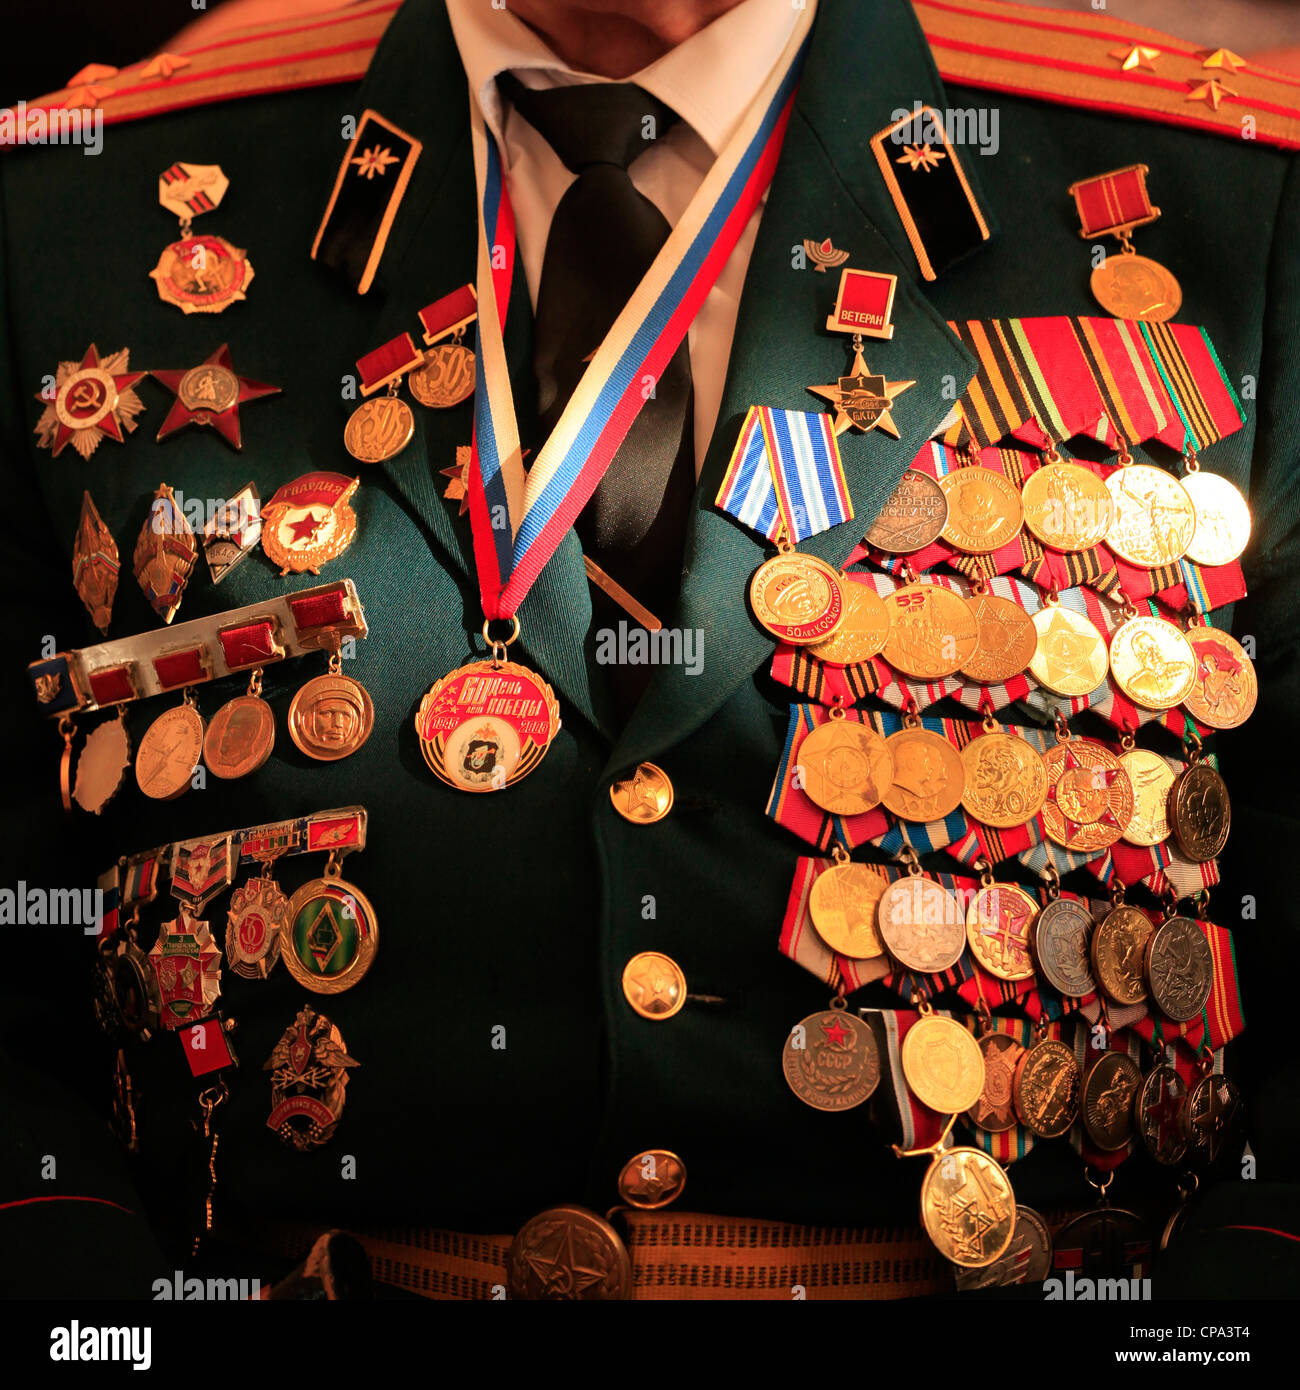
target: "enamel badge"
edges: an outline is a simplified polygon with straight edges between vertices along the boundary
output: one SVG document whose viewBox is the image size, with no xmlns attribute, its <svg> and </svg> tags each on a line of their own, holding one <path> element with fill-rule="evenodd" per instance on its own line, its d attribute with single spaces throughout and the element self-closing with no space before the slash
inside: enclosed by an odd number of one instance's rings
<svg viewBox="0 0 1300 1390">
<path fill-rule="evenodd" d="M 242 447 L 239 407 L 243 403 L 279 393 L 280 388 L 239 376 L 234 372 L 228 346 L 223 344 L 201 364 L 187 370 L 154 370 L 149 373 L 176 397 L 157 435 L 158 442 L 188 425 L 211 426 L 237 451 Z"/>
<path fill-rule="evenodd" d="M 277 1043 L 263 1069 L 271 1072 L 272 1109 L 266 1123 L 286 1144 L 303 1151 L 323 1145 L 333 1137 L 344 1107 L 349 1069 L 360 1064 L 349 1056 L 339 1030 L 329 1019 L 305 1005 Z"/>
<path fill-rule="evenodd" d="M 157 941 L 147 955 L 158 987 L 160 1018 L 163 1026 L 174 1029 L 208 1015 L 221 991 L 221 952 L 212 939 L 207 923 L 191 917 L 183 905 L 176 920 L 163 924 Z"/>
<path fill-rule="evenodd" d="M 73 571 L 74 585 L 94 624 L 104 634 L 108 629 L 119 576 L 119 552 L 111 534 L 100 516 L 88 491 L 83 491 L 81 510 L 73 551 Z"/>
<path fill-rule="evenodd" d="M 145 407 L 133 388 L 148 373 L 128 371 L 129 349 L 124 348 L 101 360 L 93 343 L 79 362 L 69 361 L 58 363 L 52 401 L 44 393 L 36 397 L 46 405 L 35 429 L 40 447 L 48 448 L 56 458 L 70 442 L 81 458 L 89 458 L 104 437 L 124 443 L 124 433 L 136 429 L 135 418 Z"/>
<path fill-rule="evenodd" d="M 149 515 L 138 537 L 133 559 L 135 577 L 150 604 L 166 624 L 171 622 L 180 606 L 184 590 L 197 558 L 197 543 L 193 532 L 176 503 L 172 489 L 165 483 L 160 485 L 154 496 Z"/>
<path fill-rule="evenodd" d="M 191 228 L 193 218 L 218 206 L 230 184 L 220 167 L 176 163 L 163 172 L 159 179 L 159 204 L 179 218 L 181 238 L 165 247 L 150 277 L 154 279 L 161 299 L 180 308 L 185 313 L 219 313 L 242 298 L 255 273 L 245 251 L 216 235 L 192 236 Z"/>
<path fill-rule="evenodd" d="M 348 504 L 361 479 L 324 471 L 306 474 L 278 489 L 262 508 L 261 543 L 269 558 L 280 567 L 281 574 L 309 572 L 318 574 L 322 566 L 345 551 L 356 535 L 356 513 Z"/>
</svg>

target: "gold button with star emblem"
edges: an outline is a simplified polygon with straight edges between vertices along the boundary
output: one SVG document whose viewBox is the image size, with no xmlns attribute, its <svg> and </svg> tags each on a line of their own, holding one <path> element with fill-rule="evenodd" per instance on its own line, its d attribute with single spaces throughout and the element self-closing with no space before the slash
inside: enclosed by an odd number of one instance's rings
<svg viewBox="0 0 1300 1390">
<path fill-rule="evenodd" d="M 622 977 L 623 992 L 630 1005 L 641 1017 L 654 1021 L 663 1021 L 677 1014 L 685 1003 L 686 983 L 682 970 L 670 957 L 656 952 L 643 952 L 632 957 L 625 966 Z"/>
<path fill-rule="evenodd" d="M 510 1298 L 532 1301 L 619 1301 L 632 1296 L 632 1272 L 629 1254 L 612 1226 L 593 1212 L 574 1204 L 549 1208 L 532 1217 L 517 1233 L 507 1256 L 507 1286 Z"/>
<path fill-rule="evenodd" d="M 610 800 L 617 813 L 628 822 L 635 824 L 652 824 L 665 818 L 673 807 L 674 791 L 670 779 L 657 765 L 643 761 L 631 776 L 617 780 L 610 786 Z"/>
<path fill-rule="evenodd" d="M 681 1196 L 686 1182 L 686 1167 L 680 1157 L 668 1150 L 652 1149 L 640 1153 L 629 1159 L 620 1172 L 617 1184 L 621 1199 L 629 1205 L 644 1210 L 654 1210 L 667 1206 Z"/>
</svg>

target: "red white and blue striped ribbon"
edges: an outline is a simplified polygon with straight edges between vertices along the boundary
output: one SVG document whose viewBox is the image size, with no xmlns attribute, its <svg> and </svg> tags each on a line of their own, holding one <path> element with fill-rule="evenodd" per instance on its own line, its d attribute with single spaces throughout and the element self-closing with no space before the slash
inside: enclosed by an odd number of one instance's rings
<svg viewBox="0 0 1300 1390">
<path fill-rule="evenodd" d="M 480 208 L 477 286 L 479 304 L 474 445 L 467 480 L 474 550 L 484 614 L 489 619 L 511 617 L 596 488 L 647 397 L 646 384 L 657 380 L 678 348 L 772 179 L 787 126 L 813 16 L 810 6 L 800 16 L 784 52 L 738 131 L 715 163 L 648 272 L 594 355 L 554 430 L 525 472 L 503 341 L 503 329 L 515 263 L 515 226 L 498 150 L 483 121 L 475 92 L 470 94 L 471 126 Z"/>
</svg>

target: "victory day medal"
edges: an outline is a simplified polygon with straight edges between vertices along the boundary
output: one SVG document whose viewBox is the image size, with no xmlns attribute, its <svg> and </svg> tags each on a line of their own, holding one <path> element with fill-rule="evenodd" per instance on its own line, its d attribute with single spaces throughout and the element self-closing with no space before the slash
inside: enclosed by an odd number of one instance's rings
<svg viewBox="0 0 1300 1390">
<path fill-rule="evenodd" d="M 940 479 L 939 484 L 948 504 L 948 517 L 942 533 L 944 540 L 963 552 L 974 554 L 988 554 L 996 551 L 1014 539 L 1021 529 L 1023 510 L 1020 494 L 1013 484 L 1001 474 L 978 466 L 955 469 Z"/>
<path fill-rule="evenodd" d="M 915 583 L 895 590 L 884 599 L 891 626 L 882 651 L 885 660 L 903 674 L 925 680 L 934 680 L 954 674 L 975 654 L 980 637 L 975 617 L 962 596 L 938 583 Z"/>
<path fill-rule="evenodd" d="M 983 1056 L 973 1036 L 960 1024 L 951 1019 L 931 1013 L 922 1016 L 909 1028 L 902 1041 L 901 1062 L 907 1085 L 921 1103 L 941 1114 L 960 1114 L 970 1109 L 979 1099 L 985 1082 Z"/>
<path fill-rule="evenodd" d="M 903 474 L 895 489 L 865 535 L 866 543 L 882 551 L 893 554 L 912 554 L 928 546 L 941 536 L 948 517 L 948 503 L 941 488 L 933 479 L 918 470 L 909 468 Z"/>
<path fill-rule="evenodd" d="M 1133 748 L 1121 754 L 1120 761 L 1133 789 L 1134 799 L 1133 815 L 1122 836 L 1126 842 L 1143 847 L 1151 847 L 1163 843 L 1171 833 L 1167 810 L 1168 795 L 1177 775 L 1162 756 L 1146 749 Z"/>
<path fill-rule="evenodd" d="M 1139 567 L 1154 569 L 1172 564 L 1185 555 L 1195 533 L 1196 515 L 1191 498 L 1181 483 L 1162 469 L 1148 465 L 1128 465 L 1116 469 L 1105 482 L 1114 504 L 1114 515 L 1106 535 L 1106 545 L 1123 559 Z"/>
<path fill-rule="evenodd" d="M 1026 824 L 1041 810 L 1047 791 L 1047 775 L 1042 755 L 1023 738 L 996 730 L 974 739 L 962 750 L 961 757 L 965 772 L 961 803 L 969 814 L 983 825 L 1004 829 Z"/>
<path fill-rule="evenodd" d="M 1046 546 L 1057 551 L 1074 552 L 1087 550 L 1104 540 L 1112 518 L 1114 505 L 1106 485 L 1096 474 L 1078 464 L 1055 462 L 1038 469 L 1026 479 L 1022 492 L 1025 526 Z"/>
<path fill-rule="evenodd" d="M 976 622 L 978 634 L 977 648 L 960 666 L 961 675 L 982 684 L 1000 684 L 1024 672 L 1030 665 L 1037 651 L 1038 633 L 1030 616 L 1013 600 L 978 591 L 965 600 Z"/>
<path fill-rule="evenodd" d="M 868 725 L 846 719 L 839 709 L 832 711 L 830 719 L 807 735 L 800 746 L 798 757 L 803 777 L 803 790 L 816 805 L 836 815 L 859 815 L 878 805 L 890 788 L 894 773 L 893 761 L 886 741 Z"/>
<path fill-rule="evenodd" d="M 1226 845 L 1231 823 L 1231 809 L 1226 785 L 1217 771 L 1206 762 L 1195 762 L 1178 776 L 1169 794 L 1169 818 L 1179 847 L 1188 858 L 1200 864 L 1216 858 Z"/>
<path fill-rule="evenodd" d="M 999 1163 L 979 1149 L 958 1146 L 937 1154 L 923 1181 L 921 1195 L 921 1217 L 927 1233 L 941 1255 L 960 1267 L 981 1268 L 995 1262 L 1010 1245 L 1015 1229 L 1016 1204 L 1010 1181 Z"/>
<path fill-rule="evenodd" d="M 1081 998 L 1096 991 L 1097 985 L 1090 968 L 1089 945 L 1096 926 L 1092 917 L 1082 903 L 1058 896 L 1040 910 L 1034 925 L 1033 942 L 1037 971 L 1059 992 L 1070 998 Z"/>
<path fill-rule="evenodd" d="M 1059 695 L 1075 698 L 1090 694 L 1103 683 L 1108 667 L 1107 647 L 1101 633 L 1086 617 L 1056 602 L 1048 601 L 1032 618 L 1037 637 L 1037 646 L 1029 665 L 1030 672 L 1040 685 Z"/>
<path fill-rule="evenodd" d="M 1193 536 L 1187 547 L 1187 556 L 1198 564 L 1216 566 L 1231 563 L 1241 555 L 1249 541 L 1252 523 L 1248 505 L 1239 490 L 1223 476 L 1201 471 L 1197 468 L 1183 476 L 1181 485 L 1193 502 L 1196 520 Z"/>
<path fill-rule="evenodd" d="M 1238 641 L 1228 633 L 1215 628 L 1202 627 L 1189 630 L 1187 637 L 1196 661 L 1195 682 L 1184 700 L 1185 709 L 1200 723 L 1219 730 L 1237 728 L 1246 721 L 1255 708 L 1258 696 L 1258 683 L 1253 662 Z"/>
<path fill-rule="evenodd" d="M 782 1065 L 785 1077 L 795 1095 L 810 1107 L 825 1111 L 842 1111 L 854 1108 L 867 1100 L 879 1084 L 881 1072 L 879 1050 L 869 1025 L 844 1008 L 832 1009 L 806 1017 L 790 1031 L 783 1048 Z"/>
<path fill-rule="evenodd" d="M 846 579 L 841 585 L 844 607 L 841 620 L 833 635 L 809 648 L 809 655 L 824 663 L 841 667 L 865 662 L 882 650 L 889 632 L 889 612 L 881 598 L 869 586 Z"/>
<path fill-rule="evenodd" d="M 815 645 L 834 635 L 840 626 L 845 608 L 843 585 L 838 572 L 817 557 L 787 550 L 765 561 L 752 576 L 749 590 L 752 609 L 759 623 L 776 639 L 795 645 Z"/>
<path fill-rule="evenodd" d="M 191 229 L 192 218 L 215 208 L 222 200 L 230 183 L 219 166 L 205 166 L 176 163 L 159 176 L 159 203 L 179 217 L 181 238 L 165 247 L 154 270 L 150 272 L 161 299 L 182 309 L 183 313 L 219 313 L 242 298 L 255 273 L 245 251 L 215 235 L 192 236 Z"/>
<path fill-rule="evenodd" d="M 1146 946 L 1154 929 L 1150 918 L 1137 907 L 1119 904 L 1100 923 L 1093 937 L 1090 952 L 1094 972 L 1105 993 L 1118 1004 L 1127 1005 L 1139 1004 L 1148 996 L 1144 968 Z"/>
<path fill-rule="evenodd" d="M 1132 1139 L 1134 1130 L 1134 1098 L 1142 1081 L 1140 1070 L 1127 1054 L 1113 1051 L 1103 1054 L 1089 1071 L 1083 1092 L 1082 1111 L 1085 1129 L 1090 1140 L 1098 1149 L 1107 1152 L 1119 1151 Z"/>
<path fill-rule="evenodd" d="M 1193 918 L 1174 916 L 1166 920 L 1150 937 L 1145 950 L 1145 971 L 1152 1000 L 1165 1016 L 1179 1023 L 1185 1023 L 1197 1017 L 1206 1006 L 1211 992 L 1214 970 L 1213 956 L 1203 931 Z"/>
<path fill-rule="evenodd" d="M 852 959 L 868 959 L 881 956 L 885 949 L 880 937 L 877 922 L 878 904 L 888 885 L 886 878 L 868 866 L 841 860 L 818 875 L 809 893 L 809 912 L 818 935 L 836 953 Z"/>
<path fill-rule="evenodd" d="M 944 819 L 960 805 L 964 789 L 965 771 L 962 759 L 945 737 L 918 726 L 904 726 L 886 740 L 886 747 L 893 763 L 893 778 L 882 798 L 885 807 L 901 819 L 921 823 Z"/>
<path fill-rule="evenodd" d="M 893 958 L 906 969 L 925 974 L 938 973 L 951 968 L 960 958 L 966 946 L 964 916 L 955 898 L 939 884 L 919 875 L 906 875 L 889 886 L 881 897 L 877 911 L 877 922 L 881 937 Z"/>
</svg>

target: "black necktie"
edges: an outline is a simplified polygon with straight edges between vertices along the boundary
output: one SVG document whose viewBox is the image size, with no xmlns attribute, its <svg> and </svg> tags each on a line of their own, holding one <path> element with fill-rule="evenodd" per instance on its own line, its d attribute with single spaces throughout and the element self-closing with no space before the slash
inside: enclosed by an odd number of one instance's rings
<svg viewBox="0 0 1300 1390">
<path fill-rule="evenodd" d="M 556 207 L 546 245 L 536 313 L 534 358 L 542 439 L 550 433 L 598 347 L 672 230 L 661 212 L 633 186 L 627 167 L 677 119 L 671 110 L 634 84 L 593 83 L 533 92 L 508 73 L 497 78 L 500 91 L 577 176 Z M 586 553 L 655 615 L 667 623 L 678 592 L 687 519 L 695 485 L 691 373 L 687 345 L 684 339 L 653 389 L 576 525 Z M 598 621 L 616 618 L 593 593 Z"/>
</svg>

